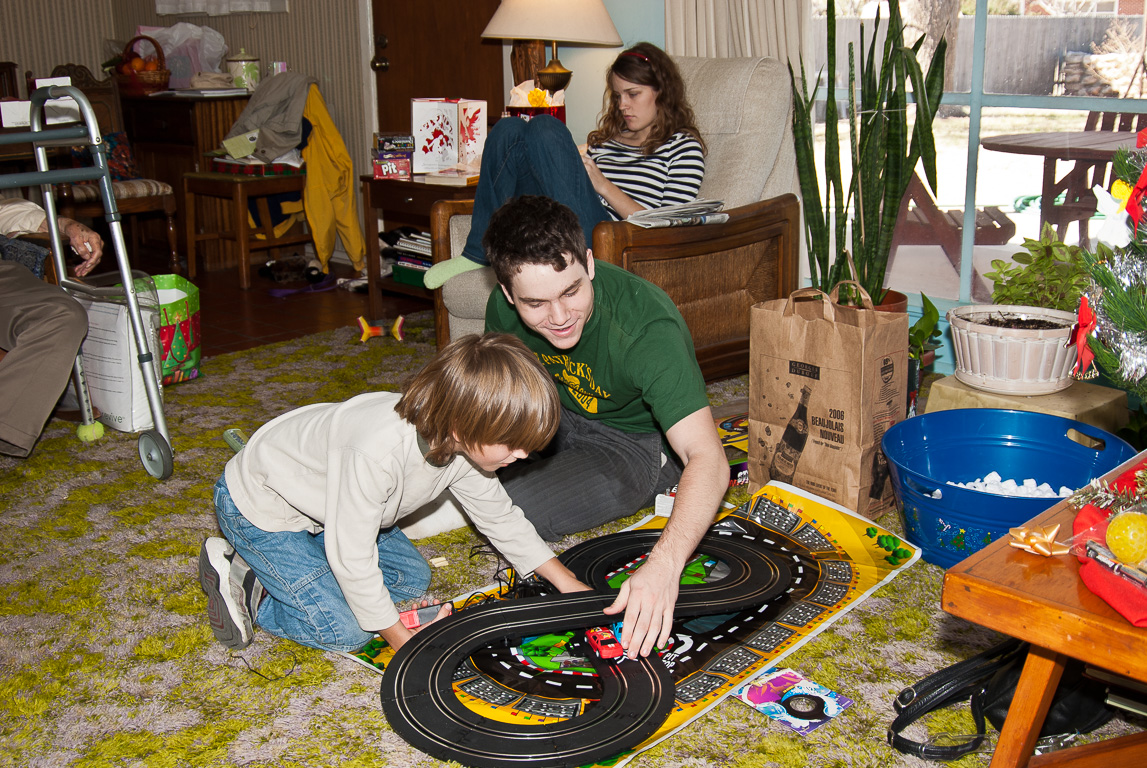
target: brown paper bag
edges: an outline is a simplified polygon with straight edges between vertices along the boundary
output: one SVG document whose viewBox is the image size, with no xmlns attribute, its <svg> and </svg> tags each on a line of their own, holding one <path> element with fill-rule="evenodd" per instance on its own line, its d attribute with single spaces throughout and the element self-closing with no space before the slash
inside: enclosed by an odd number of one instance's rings
<svg viewBox="0 0 1147 768">
<path fill-rule="evenodd" d="M 857 284 L 849 282 L 862 294 L 864 309 L 836 304 L 840 284 L 828 295 L 814 288 L 796 290 L 789 298 L 758 303 L 751 309 L 749 441 L 749 481 L 753 491 L 771 480 L 781 480 L 828 499 L 872 519 L 893 505 L 893 494 L 879 440 L 888 429 L 906 416 L 908 314 L 874 311 L 870 297 Z"/>
</svg>

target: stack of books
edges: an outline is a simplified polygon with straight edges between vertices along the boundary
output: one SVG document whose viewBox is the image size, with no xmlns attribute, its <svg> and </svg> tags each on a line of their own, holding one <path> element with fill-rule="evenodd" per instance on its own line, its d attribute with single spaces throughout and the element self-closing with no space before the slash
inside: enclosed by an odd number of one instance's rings
<svg viewBox="0 0 1147 768">
<path fill-rule="evenodd" d="M 393 255 L 398 258 L 393 268 L 393 277 L 396 282 L 423 287 L 423 277 L 425 273 L 432 265 L 430 234 L 423 232 L 402 235 L 392 248 Z"/>
</svg>

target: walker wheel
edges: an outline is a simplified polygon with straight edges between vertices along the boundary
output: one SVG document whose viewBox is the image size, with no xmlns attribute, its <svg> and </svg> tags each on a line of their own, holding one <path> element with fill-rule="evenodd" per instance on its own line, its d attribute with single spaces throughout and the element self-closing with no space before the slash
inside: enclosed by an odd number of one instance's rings
<svg viewBox="0 0 1147 768">
<path fill-rule="evenodd" d="M 141 432 L 138 441 L 138 448 L 140 457 L 145 469 L 152 477 L 162 480 L 170 477 L 173 472 L 173 453 L 168 441 L 155 429 Z"/>
<path fill-rule="evenodd" d="M 97 421 L 90 424 L 81 424 L 77 429 L 76 433 L 79 440 L 86 443 L 93 442 L 103 437 L 104 433 L 104 425 Z"/>
</svg>

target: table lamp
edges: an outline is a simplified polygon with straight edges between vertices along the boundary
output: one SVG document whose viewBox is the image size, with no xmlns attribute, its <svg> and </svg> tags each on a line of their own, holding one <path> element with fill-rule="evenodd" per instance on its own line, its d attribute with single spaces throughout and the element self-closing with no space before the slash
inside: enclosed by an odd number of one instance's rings
<svg viewBox="0 0 1147 768">
<path fill-rule="evenodd" d="M 560 63 L 557 53 L 557 42 L 579 43 L 612 46 L 621 46 L 622 42 L 602 0 L 504 0 L 481 35 L 485 38 L 493 38 L 549 41 L 552 46 L 552 59 L 547 66 L 537 71 L 536 85 L 553 93 L 568 86 L 572 73 Z"/>
</svg>

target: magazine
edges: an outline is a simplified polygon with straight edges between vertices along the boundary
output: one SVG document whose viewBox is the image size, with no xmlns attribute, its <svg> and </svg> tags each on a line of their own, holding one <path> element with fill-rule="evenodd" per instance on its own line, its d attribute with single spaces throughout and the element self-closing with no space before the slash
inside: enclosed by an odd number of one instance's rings
<svg viewBox="0 0 1147 768">
<path fill-rule="evenodd" d="M 631 223 L 646 228 L 695 225 L 713 223 L 723 223 L 729 220 L 728 214 L 720 213 L 724 205 L 723 201 L 702 198 L 686 203 L 641 210 L 630 215 L 626 220 Z"/>
</svg>

